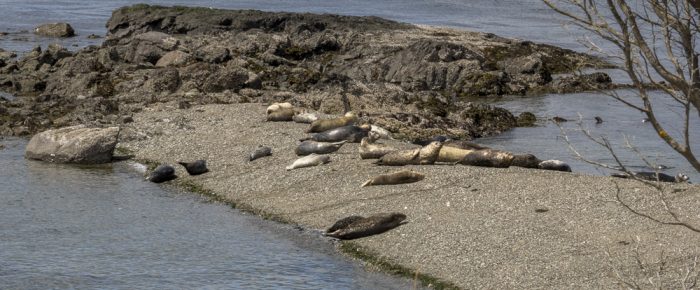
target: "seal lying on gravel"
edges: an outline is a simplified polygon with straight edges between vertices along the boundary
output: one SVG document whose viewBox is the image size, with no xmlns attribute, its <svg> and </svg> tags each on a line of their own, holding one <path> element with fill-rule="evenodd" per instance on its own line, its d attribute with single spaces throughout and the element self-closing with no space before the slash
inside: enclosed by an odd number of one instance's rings
<svg viewBox="0 0 700 290">
<path fill-rule="evenodd" d="M 538 169 L 551 170 L 568 172 L 572 172 L 571 167 L 567 164 L 561 161 L 557 160 L 544 160 L 546 161 L 541 161 L 538 165 Z"/>
<path fill-rule="evenodd" d="M 680 183 L 684 182 L 688 182 L 689 178 L 686 174 L 678 173 L 675 177 L 664 173 L 658 173 L 658 181 L 665 182 Z M 645 180 L 652 181 L 657 181 L 657 172 L 634 172 L 634 177 Z M 625 178 L 631 178 L 627 173 L 616 173 L 611 175 L 612 177 Z"/>
<path fill-rule="evenodd" d="M 191 175 L 199 175 L 205 173 L 209 171 L 207 167 L 206 162 L 205 160 L 195 160 L 197 161 L 189 162 L 176 162 L 179 164 L 185 167 L 186 171 Z"/>
<path fill-rule="evenodd" d="M 396 166 L 411 165 L 427 165 L 434 164 L 437 160 L 443 143 L 438 141 L 434 141 L 429 144 L 421 148 L 413 149 L 399 150 L 391 152 L 381 157 L 375 164 L 382 165 Z"/>
<path fill-rule="evenodd" d="M 295 113 L 293 106 L 289 103 L 274 103 L 268 107 L 266 112 L 267 114 L 267 121 L 292 121 Z"/>
<path fill-rule="evenodd" d="M 340 149 L 342 145 L 348 142 L 344 140 L 342 141 L 333 143 L 327 142 L 318 142 L 310 140 L 307 140 L 300 143 L 296 149 L 295 152 L 297 155 L 302 156 L 308 155 L 313 153 L 318 154 L 327 154 L 332 153 Z"/>
<path fill-rule="evenodd" d="M 171 180 L 172 180 L 178 177 L 175 174 L 175 170 L 172 166 L 163 164 L 159 166 L 151 172 L 147 178 L 147 180 L 156 183 L 160 183 Z"/>
<path fill-rule="evenodd" d="M 351 217 L 339 220 L 329 229 L 334 229 L 334 231 L 324 234 L 327 236 L 346 240 L 360 238 L 382 233 L 394 228 L 398 226 L 406 219 L 406 215 L 399 213 L 382 213 L 359 219 Z"/>
<path fill-rule="evenodd" d="M 531 154 L 515 154 L 517 155 L 513 155 L 513 159 L 510 166 L 514 166 L 526 168 L 538 168 L 539 163 L 541 163 L 541 160 L 540 160 L 535 156 Z"/>
<path fill-rule="evenodd" d="M 291 170 L 295 169 L 300 168 L 315 166 L 323 164 L 330 162 L 330 157 L 327 155 L 310 154 L 310 155 L 300 158 L 296 160 L 290 165 L 286 167 L 286 170 Z"/>
<path fill-rule="evenodd" d="M 363 187 L 377 185 L 391 185 L 409 183 L 417 182 L 423 180 L 425 176 L 423 174 L 407 170 L 392 173 L 379 175 L 367 181 L 360 186 Z"/>
<path fill-rule="evenodd" d="M 330 233 L 338 230 L 342 228 L 346 228 L 349 225 L 357 221 L 365 219 L 364 217 L 360 216 L 353 215 L 348 217 L 340 219 L 324 232 L 329 233 Z"/>
<path fill-rule="evenodd" d="M 269 147 L 261 145 L 260 145 L 250 154 L 249 158 L 249 162 L 266 156 L 270 156 L 272 153 L 272 149 Z"/>
<path fill-rule="evenodd" d="M 317 133 L 327 131 L 336 128 L 350 125 L 354 124 L 358 117 L 352 112 L 348 112 L 342 117 L 330 119 L 324 119 L 313 121 L 310 126 L 306 133 Z"/>
<path fill-rule="evenodd" d="M 387 130 L 381 127 L 375 125 L 371 125 L 371 132 L 377 133 L 378 139 L 388 139 L 393 140 L 392 136 L 391 138 L 391 133 Z"/>
<path fill-rule="evenodd" d="M 463 165 L 478 166 L 487 167 L 506 168 L 510 166 L 514 158 L 513 154 L 509 152 L 499 150 L 491 149 L 484 149 L 480 150 L 475 150 L 465 155 L 463 159 L 458 162 Z"/>
<path fill-rule="evenodd" d="M 319 119 L 318 115 L 314 113 L 298 113 L 293 116 L 293 121 L 297 123 L 305 123 L 310 124 Z"/>
<path fill-rule="evenodd" d="M 378 143 L 374 143 L 379 136 L 373 131 L 369 131 L 369 136 L 362 139 L 358 148 L 361 159 L 377 159 L 389 153 L 398 150 L 395 148 L 384 144 Z"/>
<path fill-rule="evenodd" d="M 312 134 L 311 137 L 300 140 L 301 141 L 308 140 L 312 140 L 320 142 L 336 142 L 346 140 L 352 143 L 356 143 L 360 142 L 362 138 L 367 137 L 370 130 L 370 126 L 366 125 L 358 126 L 350 125 L 332 129 L 324 132 Z"/>
</svg>

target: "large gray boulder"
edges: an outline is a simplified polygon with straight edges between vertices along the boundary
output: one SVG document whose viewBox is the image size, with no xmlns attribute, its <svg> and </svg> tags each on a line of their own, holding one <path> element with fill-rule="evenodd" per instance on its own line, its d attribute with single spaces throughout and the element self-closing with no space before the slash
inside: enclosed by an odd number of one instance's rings
<svg viewBox="0 0 700 290">
<path fill-rule="evenodd" d="M 50 23 L 46 24 L 42 24 L 34 29 L 34 33 L 38 35 L 52 37 L 70 37 L 75 35 L 73 29 L 70 24 L 66 23 Z"/>
<path fill-rule="evenodd" d="M 106 163 L 111 161 L 114 149 L 117 143 L 119 127 L 97 128 L 87 128 L 82 125 L 74 126 L 51 130 L 44 131 L 33 136 L 26 148 L 25 155 L 26 158 L 58 163 L 68 163 L 91 164 Z"/>
</svg>

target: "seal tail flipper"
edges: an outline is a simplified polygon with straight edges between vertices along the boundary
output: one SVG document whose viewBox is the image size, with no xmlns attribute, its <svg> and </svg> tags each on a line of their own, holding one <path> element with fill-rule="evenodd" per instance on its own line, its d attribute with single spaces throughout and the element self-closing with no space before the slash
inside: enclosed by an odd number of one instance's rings
<svg viewBox="0 0 700 290">
<path fill-rule="evenodd" d="M 364 187 L 372 185 L 372 179 L 371 179 L 367 181 L 361 185 L 361 188 Z"/>
</svg>

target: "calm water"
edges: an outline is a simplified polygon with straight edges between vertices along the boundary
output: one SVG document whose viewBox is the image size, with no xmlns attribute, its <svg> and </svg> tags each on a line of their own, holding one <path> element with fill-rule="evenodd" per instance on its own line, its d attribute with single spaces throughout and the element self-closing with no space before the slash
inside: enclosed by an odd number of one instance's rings
<svg viewBox="0 0 700 290">
<path fill-rule="evenodd" d="M 28 161 L 22 158 L 26 141 L 16 140 L 0 140 L 7 148 L 0 152 L 0 213 L 0 289 L 187 289 L 191 288 L 210 289 L 410 289 L 412 282 L 365 271 L 359 266 L 338 255 L 330 242 L 309 231 L 301 232 L 289 226 L 281 225 L 243 214 L 224 205 L 207 203 L 192 194 L 169 189 L 147 182 L 126 163 L 87 168 Z"/>
</svg>

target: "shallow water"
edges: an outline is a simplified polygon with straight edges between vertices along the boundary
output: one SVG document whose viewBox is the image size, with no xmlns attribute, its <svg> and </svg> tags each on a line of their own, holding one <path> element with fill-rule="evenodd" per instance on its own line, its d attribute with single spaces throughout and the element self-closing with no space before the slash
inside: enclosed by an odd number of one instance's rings
<svg viewBox="0 0 700 290">
<path fill-rule="evenodd" d="M 331 243 L 311 231 L 302 231 L 242 213 L 224 205 L 206 202 L 192 194 L 146 182 L 128 163 L 88 167 L 50 164 L 25 160 L 22 155 L 27 141 L 12 139 L 0 140 L 7 148 L 0 151 L 0 221 L 0 289 L 185 289 L 189 288 L 230 289 L 410 289 L 411 281 L 368 272 L 338 254 Z"/>
</svg>

